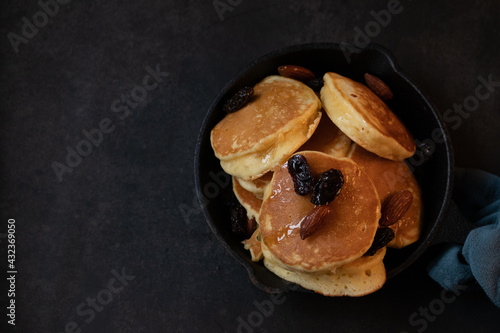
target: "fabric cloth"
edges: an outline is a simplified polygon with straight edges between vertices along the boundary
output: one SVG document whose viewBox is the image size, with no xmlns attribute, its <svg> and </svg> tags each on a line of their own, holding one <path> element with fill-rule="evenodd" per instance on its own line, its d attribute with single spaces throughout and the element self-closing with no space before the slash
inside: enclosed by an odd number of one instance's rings
<svg viewBox="0 0 500 333">
<path fill-rule="evenodd" d="M 460 210 L 468 220 L 472 222 L 478 227 L 469 233 L 463 246 L 457 245 L 449 245 L 440 256 L 429 265 L 428 270 L 429 275 L 445 289 L 452 290 L 458 286 L 479 284 L 496 306 L 500 308 L 500 177 L 479 170 L 463 169 L 456 169 L 455 186 L 453 197 Z"/>
</svg>

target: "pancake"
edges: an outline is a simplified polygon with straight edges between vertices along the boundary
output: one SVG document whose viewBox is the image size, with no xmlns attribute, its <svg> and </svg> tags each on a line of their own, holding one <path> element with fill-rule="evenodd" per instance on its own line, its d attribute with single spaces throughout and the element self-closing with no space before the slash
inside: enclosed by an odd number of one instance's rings
<svg viewBox="0 0 500 333">
<path fill-rule="evenodd" d="M 334 273 L 324 273 L 320 274 L 312 273 L 296 272 L 290 271 L 279 266 L 269 255 L 265 256 L 264 263 L 268 269 L 280 277 L 288 281 L 298 284 L 307 289 L 315 291 L 326 296 L 362 296 L 374 292 L 382 287 L 386 280 L 386 271 L 383 261 L 386 251 L 385 247 L 378 251 L 374 256 L 364 256 L 356 260 L 338 268 Z M 264 249 L 264 254 L 269 250 Z"/>
<path fill-rule="evenodd" d="M 267 187 L 270 183 L 272 179 L 273 173 L 274 172 L 267 172 L 267 173 L 260 177 L 256 179 L 252 180 L 245 180 L 240 178 L 236 178 L 241 186 L 242 187 L 246 190 L 254 194 L 257 198 L 262 199 L 265 191 Z"/>
<path fill-rule="evenodd" d="M 313 115 L 310 119 L 306 119 L 296 123 L 295 128 L 287 132 L 279 134 L 275 142 L 268 148 L 263 151 L 256 152 L 241 156 L 228 160 L 220 160 L 221 166 L 227 173 L 246 180 L 252 180 L 260 177 L 288 159 L 313 133 L 318 125 L 322 114 L 320 112 Z"/>
<path fill-rule="evenodd" d="M 258 227 L 249 239 L 243 241 L 242 244 L 243 244 L 245 249 L 250 251 L 252 261 L 256 262 L 260 261 L 263 257 L 263 251 L 262 253 L 261 243 L 259 239 L 260 235 L 260 231 L 259 227 Z"/>
<path fill-rule="evenodd" d="M 380 201 L 377 193 L 369 177 L 359 169 L 353 161 L 347 158 L 336 158 L 320 152 L 304 151 L 299 153 L 306 158 L 311 169 L 312 176 L 316 178 L 323 172 L 333 168 L 341 170 L 344 178 L 344 185 L 341 192 L 330 205 L 331 213 L 326 216 L 320 229 L 310 237 L 302 240 L 299 234 L 301 221 L 314 207 L 307 196 L 300 196 L 295 193 L 292 179 L 285 163 L 275 171 L 271 185 L 265 193 L 259 219 L 263 244 L 269 249 L 268 253 L 269 259 L 277 263 L 282 267 L 292 271 L 315 272 L 326 272 L 333 271 L 337 268 L 362 256 L 371 247 L 380 217 Z"/>
<path fill-rule="evenodd" d="M 256 179 L 285 160 L 305 142 L 309 139 L 319 123 L 321 102 L 312 89 L 298 81 L 280 76 L 268 76 L 254 87 L 254 96 L 250 102 L 239 111 L 226 115 L 214 128 L 211 133 L 211 143 L 216 157 L 220 159 L 222 168 L 229 174 L 244 179 Z"/>
<path fill-rule="evenodd" d="M 311 137 L 299 150 L 302 151 L 309 150 L 322 152 L 330 155 L 334 157 L 346 157 L 352 142 L 328 117 L 324 116 L 320 119 L 320 123 Z"/>
<path fill-rule="evenodd" d="M 233 191 L 236 197 L 241 204 L 247 211 L 247 215 L 250 219 L 255 218 L 257 222 L 259 219 L 259 212 L 262 204 L 262 200 L 258 198 L 252 193 L 243 188 L 235 177 L 232 178 L 233 186 Z"/>
<path fill-rule="evenodd" d="M 421 212 L 422 208 L 421 193 L 418 183 L 405 162 L 399 162 L 387 160 L 369 152 L 357 145 L 353 145 L 353 148 L 349 154 L 349 157 L 356 162 L 361 170 L 371 177 L 372 181 L 376 188 L 382 203 L 391 195 L 402 190 L 409 190 L 413 195 L 412 205 L 400 221 L 390 226 L 395 232 L 395 238 L 387 245 L 390 247 L 401 248 L 417 241 L 420 235 L 421 225 Z"/>
<path fill-rule="evenodd" d="M 412 156 L 416 149 L 413 138 L 402 123 L 383 101 L 364 85 L 334 73 L 325 73 L 324 78 L 324 85 L 321 91 L 321 98 L 324 109 L 331 120 L 351 139 L 365 149 L 379 156 L 392 160 L 401 161 Z"/>
</svg>

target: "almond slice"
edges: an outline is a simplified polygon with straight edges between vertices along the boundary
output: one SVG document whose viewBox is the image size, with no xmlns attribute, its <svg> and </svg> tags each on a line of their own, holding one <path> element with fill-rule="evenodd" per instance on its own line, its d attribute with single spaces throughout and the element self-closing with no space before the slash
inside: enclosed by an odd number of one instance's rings
<svg viewBox="0 0 500 333">
<path fill-rule="evenodd" d="M 331 212 L 331 208 L 326 205 L 321 205 L 323 206 L 318 205 L 313 208 L 303 219 L 300 229 L 300 236 L 302 240 L 303 240 L 312 235 L 320 228 L 323 223 L 325 217 Z"/>
<path fill-rule="evenodd" d="M 413 194 L 408 190 L 403 190 L 395 193 L 386 199 L 382 208 L 381 214 L 381 218 L 379 222 L 379 226 L 389 226 L 399 221 L 410 208 L 413 200 Z"/>
<path fill-rule="evenodd" d="M 292 65 L 285 65 L 283 66 L 278 67 L 278 71 L 280 75 L 289 78 L 304 82 L 315 79 L 315 74 L 306 68 L 300 66 Z"/>
<path fill-rule="evenodd" d="M 379 78 L 368 73 L 364 73 L 364 77 L 366 84 L 370 90 L 371 90 L 378 96 L 383 100 L 387 101 L 392 100 L 393 96 L 393 94 L 392 90 L 388 87 L 386 83 L 384 82 Z"/>
</svg>

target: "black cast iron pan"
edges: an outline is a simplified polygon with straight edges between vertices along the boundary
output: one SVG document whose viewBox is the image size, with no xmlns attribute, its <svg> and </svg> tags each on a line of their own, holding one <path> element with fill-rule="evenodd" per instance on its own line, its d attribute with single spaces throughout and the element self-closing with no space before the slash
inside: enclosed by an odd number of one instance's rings
<svg viewBox="0 0 500 333">
<path fill-rule="evenodd" d="M 244 86 L 253 86 L 268 75 L 277 74 L 277 68 L 282 65 L 300 65 L 313 71 L 318 77 L 329 71 L 335 72 L 361 82 L 365 72 L 378 76 L 390 86 L 394 93 L 394 99 L 388 104 L 410 131 L 418 143 L 423 142 L 427 143 L 424 150 L 418 148 L 415 156 L 406 161 L 413 171 L 422 189 L 423 207 L 423 230 L 419 241 L 403 249 L 389 249 L 384 260 L 389 278 L 394 276 L 409 266 L 432 245 L 441 242 L 463 242 L 472 227 L 460 214 L 451 199 L 454 170 L 454 158 L 448 134 L 443 121 L 433 105 L 412 80 L 399 68 L 391 54 L 381 46 L 371 44 L 359 52 L 346 56 L 339 44 L 326 44 L 322 43 L 293 46 L 270 53 L 250 64 L 237 75 L 224 87 L 208 110 L 199 134 L 195 154 L 195 179 L 198 197 L 209 225 L 216 236 L 237 261 L 246 268 L 252 282 L 258 287 L 266 291 L 275 293 L 297 288 L 294 284 L 279 278 L 265 268 L 262 262 L 256 263 L 252 262 L 248 251 L 244 250 L 242 244 L 230 234 L 228 202 L 233 195 L 229 176 L 223 172 L 210 144 L 210 130 L 225 116 L 221 106 L 237 91 Z"/>
</svg>

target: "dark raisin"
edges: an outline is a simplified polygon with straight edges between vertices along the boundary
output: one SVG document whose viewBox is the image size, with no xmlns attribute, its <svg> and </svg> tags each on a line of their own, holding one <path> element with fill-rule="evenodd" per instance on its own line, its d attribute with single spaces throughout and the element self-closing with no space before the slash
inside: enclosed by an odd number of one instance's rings
<svg viewBox="0 0 500 333">
<path fill-rule="evenodd" d="M 230 212 L 231 214 L 230 218 L 231 224 L 231 229 L 232 233 L 240 239 L 248 239 L 252 234 L 255 230 L 257 226 L 255 219 L 248 218 L 246 210 L 239 202 L 233 202 L 231 206 Z"/>
<path fill-rule="evenodd" d="M 313 178 L 311 174 L 310 168 L 306 159 L 303 155 L 298 154 L 291 157 L 288 161 L 288 170 L 291 177 L 294 183 L 294 189 L 297 194 L 303 196 L 307 194 L 311 191 L 313 184 Z"/>
<path fill-rule="evenodd" d="M 306 82 L 307 87 L 308 86 L 316 92 L 320 92 L 320 91 L 324 84 L 323 78 L 322 77 L 318 77 L 318 78 L 313 79 Z"/>
<path fill-rule="evenodd" d="M 245 208 L 238 202 L 231 204 L 230 214 L 231 214 L 230 218 L 231 224 L 231 230 L 234 235 L 240 238 L 244 238 L 247 233 L 247 214 Z"/>
<path fill-rule="evenodd" d="M 253 95 L 254 92 L 252 87 L 245 87 L 241 89 L 235 94 L 224 104 L 223 109 L 226 113 L 230 113 L 235 112 L 239 110 L 245 106 Z"/>
<path fill-rule="evenodd" d="M 341 171 L 336 169 L 330 169 L 321 174 L 318 180 L 314 185 L 312 191 L 310 200 L 313 204 L 318 205 L 325 205 L 329 203 L 335 199 L 340 193 L 344 184 L 344 180 L 343 175 Z"/>
<path fill-rule="evenodd" d="M 246 233 L 247 231 L 246 238 L 250 238 L 255 230 L 256 230 L 257 226 L 257 222 L 256 222 L 255 218 L 251 218 L 251 219 L 247 217 L 247 228 Z"/>
<path fill-rule="evenodd" d="M 394 231 L 390 228 L 378 228 L 372 244 L 368 251 L 364 254 L 368 256 L 373 256 L 377 251 L 387 245 L 395 236 Z"/>
</svg>

